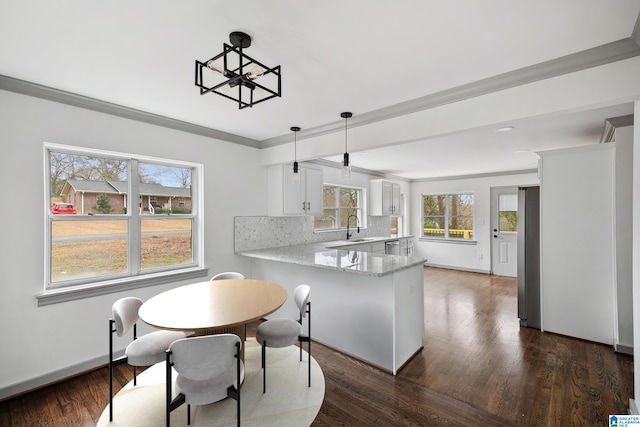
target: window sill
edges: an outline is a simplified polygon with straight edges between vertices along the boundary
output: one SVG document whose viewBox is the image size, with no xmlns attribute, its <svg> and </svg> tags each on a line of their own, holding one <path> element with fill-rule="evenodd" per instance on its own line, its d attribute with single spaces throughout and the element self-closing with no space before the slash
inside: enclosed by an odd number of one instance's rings
<svg viewBox="0 0 640 427">
<path fill-rule="evenodd" d="M 188 269 L 137 276 L 136 277 L 99 282 L 88 285 L 48 290 L 36 295 L 38 307 L 104 295 L 146 287 L 169 283 L 177 281 L 203 277 L 208 277 L 209 273 L 208 268 L 196 267 Z"/>
<path fill-rule="evenodd" d="M 424 242 L 447 243 L 452 244 L 473 245 L 477 245 L 477 241 L 475 240 L 458 240 L 452 239 L 436 238 L 420 237 L 419 240 L 420 242 Z"/>
</svg>

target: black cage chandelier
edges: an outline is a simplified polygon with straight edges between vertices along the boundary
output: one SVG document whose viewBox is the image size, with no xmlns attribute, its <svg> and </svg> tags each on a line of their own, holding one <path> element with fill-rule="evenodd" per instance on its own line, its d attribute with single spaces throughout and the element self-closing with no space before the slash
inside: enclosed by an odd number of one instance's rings
<svg viewBox="0 0 640 427">
<path fill-rule="evenodd" d="M 251 37 L 243 32 L 232 32 L 229 37 L 231 45 L 223 43 L 223 52 L 204 62 L 195 61 L 195 85 L 199 87 L 201 95 L 212 92 L 237 102 L 240 109 L 246 108 L 275 97 L 281 97 L 281 71 L 279 65 L 272 68 L 265 65 L 245 54 L 242 50 L 251 46 Z"/>
</svg>

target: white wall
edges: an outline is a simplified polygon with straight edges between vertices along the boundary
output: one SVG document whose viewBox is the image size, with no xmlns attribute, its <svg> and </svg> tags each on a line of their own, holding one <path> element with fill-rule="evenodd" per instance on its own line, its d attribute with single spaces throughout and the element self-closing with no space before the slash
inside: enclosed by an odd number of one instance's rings
<svg viewBox="0 0 640 427">
<path fill-rule="evenodd" d="M 474 194 L 475 230 L 475 238 L 476 244 L 466 244 L 442 241 L 416 241 L 414 248 L 415 256 L 428 258 L 427 264 L 451 268 L 489 273 L 491 269 L 491 195 L 490 188 L 495 187 L 526 185 L 537 185 L 539 181 L 536 174 L 526 174 L 433 181 L 417 182 L 412 183 L 410 194 L 410 202 L 412 213 L 410 233 L 417 237 L 421 236 L 422 218 L 422 195 L 433 194 L 444 194 L 470 192 Z M 480 253 L 483 259 L 477 258 Z"/>
<path fill-rule="evenodd" d="M 634 346 L 633 335 L 632 263 L 632 244 L 633 214 L 632 210 L 633 188 L 633 126 L 628 126 L 615 129 L 615 142 L 616 150 L 615 161 L 616 215 L 615 219 L 616 233 L 616 299 L 618 331 L 617 346 L 620 351 L 628 352 Z"/>
<path fill-rule="evenodd" d="M 593 146 L 545 152 L 541 153 L 541 299 L 543 330 L 611 345 L 615 344 L 616 327 L 615 304 L 615 212 L 614 184 L 615 144 L 601 144 Z"/>
<path fill-rule="evenodd" d="M 237 215 L 266 215 L 266 168 L 260 165 L 259 150 L 204 137 L 10 92 L 0 91 L 0 178 L 5 190 L 2 205 L 2 244 L 0 248 L 0 340 L 3 344 L 0 355 L 0 398 L 15 393 L 21 385 L 38 385 L 39 381 L 50 381 L 107 361 L 108 344 L 107 323 L 113 301 L 125 295 L 121 293 L 38 307 L 34 295 L 43 291 L 44 263 L 44 186 L 43 141 L 201 163 L 204 163 L 204 232 L 205 264 L 211 273 L 226 270 L 250 271 L 249 260 L 234 255 L 233 217 Z M 137 289 L 126 293 L 145 299 L 180 283 Z M 117 344 L 124 347 L 124 340 Z"/>
</svg>

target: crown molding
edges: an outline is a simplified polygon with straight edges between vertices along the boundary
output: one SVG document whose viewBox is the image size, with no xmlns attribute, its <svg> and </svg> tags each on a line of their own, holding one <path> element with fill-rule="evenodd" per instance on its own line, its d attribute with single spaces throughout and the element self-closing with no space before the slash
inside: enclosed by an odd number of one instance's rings
<svg viewBox="0 0 640 427">
<path fill-rule="evenodd" d="M 634 125 L 634 115 L 625 115 L 627 116 L 622 116 L 611 118 L 606 119 L 604 123 L 603 129 L 603 133 L 600 140 L 600 143 L 609 143 L 614 141 L 615 132 L 616 128 L 630 126 Z"/>
<path fill-rule="evenodd" d="M 0 75 L 0 89 L 61 103 L 142 122 L 220 140 L 260 149 L 260 142 L 252 139 L 190 123 L 108 102 L 37 84 L 3 75 Z"/>
<path fill-rule="evenodd" d="M 451 180 L 458 180 L 480 178 L 484 178 L 502 176 L 510 175 L 531 174 L 537 174 L 539 169 L 535 168 L 533 169 L 515 170 L 483 173 L 463 175 L 454 176 L 434 177 L 411 180 L 410 183 L 425 182 L 433 182 Z"/>
<path fill-rule="evenodd" d="M 636 21 L 636 23 L 633 31 L 630 38 L 639 46 L 640 46 L 640 15 L 639 15 Z"/>
</svg>

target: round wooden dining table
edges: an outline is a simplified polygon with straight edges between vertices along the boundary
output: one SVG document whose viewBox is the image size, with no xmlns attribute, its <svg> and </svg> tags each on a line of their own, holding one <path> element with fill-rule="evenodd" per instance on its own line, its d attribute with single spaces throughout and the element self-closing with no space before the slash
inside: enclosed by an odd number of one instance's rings
<svg viewBox="0 0 640 427">
<path fill-rule="evenodd" d="M 158 328 L 170 330 L 192 331 L 197 335 L 224 333 L 234 333 L 245 339 L 244 325 L 274 312 L 284 304 L 287 298 L 287 292 L 282 286 L 268 281 L 252 279 L 229 279 L 195 283 L 168 290 L 149 299 L 139 308 L 139 316 L 145 323 Z"/>
</svg>

